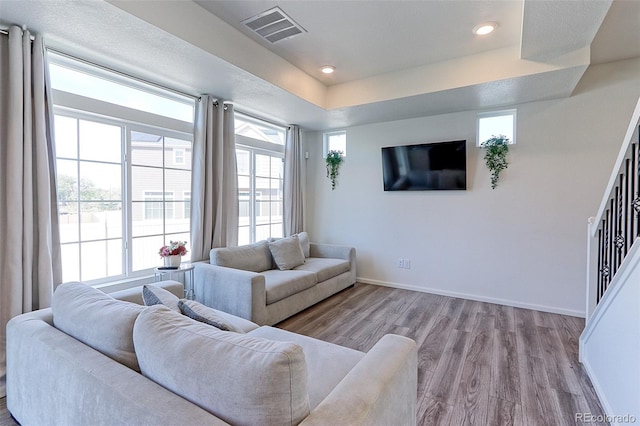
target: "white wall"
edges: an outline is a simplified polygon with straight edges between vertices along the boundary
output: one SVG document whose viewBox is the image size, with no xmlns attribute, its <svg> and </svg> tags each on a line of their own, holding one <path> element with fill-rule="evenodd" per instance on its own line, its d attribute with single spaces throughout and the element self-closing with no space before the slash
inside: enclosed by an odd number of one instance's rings
<svg viewBox="0 0 640 426">
<path fill-rule="evenodd" d="M 590 67 L 571 98 L 518 105 L 517 142 L 509 154 L 510 166 L 503 174 L 496 190 L 491 190 L 482 150 L 475 148 L 475 111 L 358 126 L 347 129 L 347 158 L 341 170 L 336 191 L 331 191 L 322 156 L 322 133 L 306 134 L 307 166 L 307 229 L 314 241 L 356 246 L 358 259 L 358 276 L 360 281 L 432 292 L 584 316 L 585 280 L 586 220 L 596 212 L 640 91 L 640 59 Z M 380 147 L 467 138 L 467 191 L 425 192 L 383 192 Z M 411 270 L 396 268 L 397 258 L 411 259 Z"/>
<path fill-rule="evenodd" d="M 580 357 L 606 413 L 611 416 L 632 416 L 640 420 L 640 365 L 637 360 L 640 349 L 640 247 L 636 244 L 629 253 L 623 264 L 614 277 L 604 297 L 599 304 L 580 338 Z M 612 419 L 611 424 L 619 424 L 633 422 L 616 419 Z"/>
</svg>

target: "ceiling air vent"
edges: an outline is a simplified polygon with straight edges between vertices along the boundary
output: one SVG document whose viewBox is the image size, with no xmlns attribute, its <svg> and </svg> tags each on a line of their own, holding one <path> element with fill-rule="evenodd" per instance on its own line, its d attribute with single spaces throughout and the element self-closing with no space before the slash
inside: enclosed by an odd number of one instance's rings
<svg viewBox="0 0 640 426">
<path fill-rule="evenodd" d="M 275 43 L 296 36 L 307 31 L 295 22 L 278 7 L 273 8 L 245 20 L 241 22 L 254 32 L 271 43 Z"/>
</svg>

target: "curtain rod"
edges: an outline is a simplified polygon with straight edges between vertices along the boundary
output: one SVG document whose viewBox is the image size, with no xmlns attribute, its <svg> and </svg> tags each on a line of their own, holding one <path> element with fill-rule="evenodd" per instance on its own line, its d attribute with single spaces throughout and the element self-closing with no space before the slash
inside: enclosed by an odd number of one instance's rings
<svg viewBox="0 0 640 426">
<path fill-rule="evenodd" d="M 242 110 L 235 109 L 235 112 L 248 117 L 252 119 L 265 122 L 274 126 L 287 128 L 291 126 L 289 125 L 276 122 L 252 115 L 242 111 Z"/>
<path fill-rule="evenodd" d="M 196 100 L 200 99 L 200 96 L 195 95 L 164 86 L 160 84 L 148 81 L 139 77 L 133 76 L 117 70 L 108 67 L 103 65 L 97 64 L 88 60 L 80 58 L 53 48 L 47 47 L 47 51 L 51 52 L 56 54 L 88 65 L 93 66 L 106 71 L 117 74 L 117 75 L 135 80 L 142 83 L 167 91 L 186 97 L 191 98 Z"/>
<path fill-rule="evenodd" d="M 58 50 L 53 48 L 47 47 L 47 51 L 90 65 L 116 74 L 127 78 L 131 78 L 137 81 L 168 91 L 197 100 L 201 100 L 201 96 L 199 96 L 187 93 L 145 80 L 141 78 L 129 75 L 120 71 L 86 60 Z M 253 119 L 265 122 L 275 126 L 288 128 L 290 125 L 276 122 L 252 115 L 241 110 L 235 109 L 235 112 Z M 8 29 L 0 28 L 0 33 L 8 35 Z"/>
<path fill-rule="evenodd" d="M 3 26 L 1 27 L 0 28 L 0 34 L 4 34 L 7 35 L 9 34 L 9 28 Z M 33 34 L 29 36 L 30 41 L 34 41 L 35 40 L 35 36 Z M 27 31 L 27 29 L 26 25 L 23 25 L 21 28 L 23 32 L 26 31 Z M 14 25 L 17 26 L 19 25 Z"/>
</svg>

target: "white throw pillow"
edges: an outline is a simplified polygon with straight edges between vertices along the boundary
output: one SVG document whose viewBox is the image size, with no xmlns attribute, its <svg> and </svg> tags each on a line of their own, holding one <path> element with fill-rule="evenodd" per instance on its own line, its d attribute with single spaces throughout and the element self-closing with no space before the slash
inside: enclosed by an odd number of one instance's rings
<svg viewBox="0 0 640 426">
<path fill-rule="evenodd" d="M 305 256 L 300 245 L 299 239 L 297 235 L 294 235 L 289 237 L 276 240 L 268 243 L 269 249 L 279 270 L 290 270 L 305 263 Z"/>
</svg>

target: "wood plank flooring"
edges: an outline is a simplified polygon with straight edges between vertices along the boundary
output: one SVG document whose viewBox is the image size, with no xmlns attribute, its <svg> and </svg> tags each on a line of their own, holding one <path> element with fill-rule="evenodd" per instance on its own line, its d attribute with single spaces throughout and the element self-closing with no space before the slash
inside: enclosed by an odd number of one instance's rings
<svg viewBox="0 0 640 426">
<path fill-rule="evenodd" d="M 603 412 L 589 379 L 578 361 L 578 338 L 584 326 L 584 319 L 448 297 L 363 284 L 352 287 L 280 323 L 278 327 L 366 352 L 385 334 L 392 333 L 408 336 L 418 344 L 418 405 L 417 420 L 419 425 L 493 425 L 497 426 L 510 425 L 575 425 L 575 413 L 583 412 L 601 416 Z"/>
<path fill-rule="evenodd" d="M 601 416 L 603 412 L 590 382 L 578 361 L 578 338 L 584 326 L 583 319 L 442 296 L 357 283 L 353 288 L 348 289 L 280 323 L 278 327 L 362 351 L 368 351 L 384 334 L 393 333 L 407 336 L 415 340 L 418 346 L 418 405 L 417 420 L 419 425 L 489 425 L 493 426 L 522 425 L 575 425 L 575 412 L 585 412 Z M 0 426 L 17 425 L 6 409 L 6 398 L 0 400 Z"/>
</svg>

